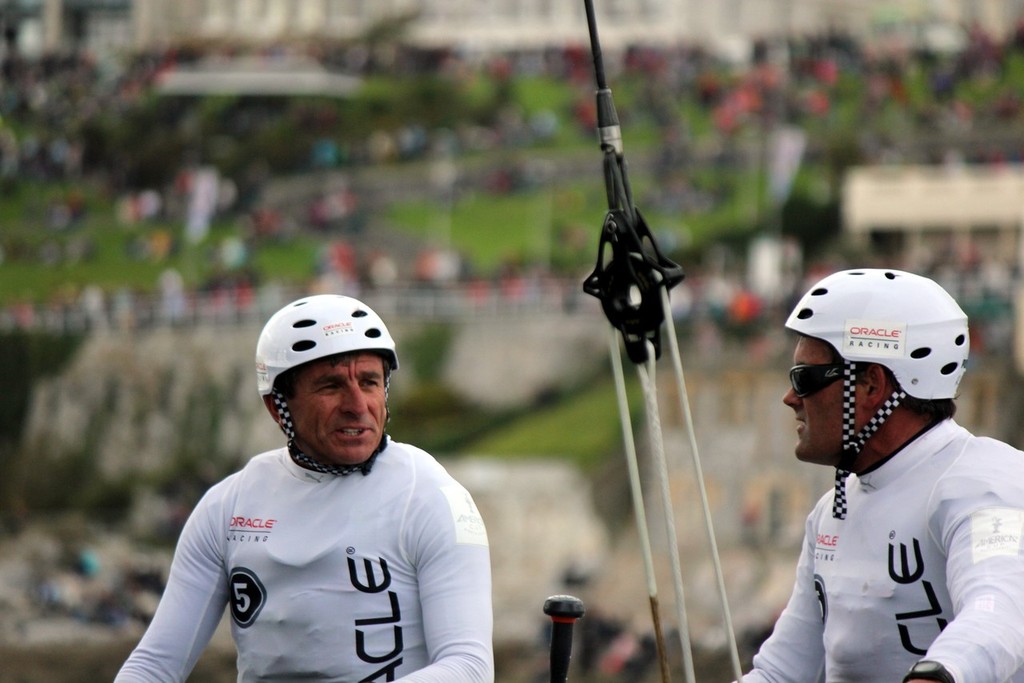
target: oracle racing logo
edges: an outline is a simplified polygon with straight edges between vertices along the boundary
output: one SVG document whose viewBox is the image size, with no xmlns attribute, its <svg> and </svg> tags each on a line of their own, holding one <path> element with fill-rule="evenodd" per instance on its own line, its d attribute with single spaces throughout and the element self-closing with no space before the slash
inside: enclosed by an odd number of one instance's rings
<svg viewBox="0 0 1024 683">
<path fill-rule="evenodd" d="M 341 334 L 347 334 L 354 331 L 354 327 L 351 321 L 341 321 L 339 322 L 331 323 L 323 326 L 323 332 L 325 336 L 335 336 Z"/>
<path fill-rule="evenodd" d="M 354 619 L 356 656 L 362 661 L 380 667 L 360 680 L 367 682 L 380 680 L 395 681 L 397 677 L 397 669 L 403 663 L 402 653 L 404 649 L 403 628 L 401 624 L 401 607 L 398 593 L 390 589 L 392 577 L 385 558 L 370 559 L 364 557 L 361 568 L 353 556 L 356 550 L 350 546 L 346 551 L 350 556 L 347 561 L 350 584 L 357 590 L 366 594 L 379 595 L 375 602 L 377 616 Z M 381 651 L 371 651 L 370 641 Z"/>
<path fill-rule="evenodd" d="M 906 336 L 906 323 L 886 321 L 854 320 L 847 320 L 844 327 L 843 340 L 843 347 L 846 351 L 868 356 L 887 357 L 901 357 L 905 354 L 903 342 Z"/>
<path fill-rule="evenodd" d="M 270 518 L 239 516 L 231 517 L 228 527 L 227 540 L 237 542 L 267 542 L 277 521 L 276 519 Z"/>
<path fill-rule="evenodd" d="M 835 554 L 839 544 L 839 536 L 831 534 L 819 533 L 816 535 L 815 554 L 815 559 L 819 561 L 828 561 L 830 562 L 835 560 Z"/>
</svg>

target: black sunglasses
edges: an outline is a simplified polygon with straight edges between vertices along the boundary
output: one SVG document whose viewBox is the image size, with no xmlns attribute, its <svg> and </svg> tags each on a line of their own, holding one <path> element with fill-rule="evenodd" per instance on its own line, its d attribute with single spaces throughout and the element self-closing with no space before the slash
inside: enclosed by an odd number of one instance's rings
<svg viewBox="0 0 1024 683">
<path fill-rule="evenodd" d="M 804 364 L 793 366 L 789 372 L 790 383 L 797 397 L 803 398 L 821 390 L 843 377 L 845 363 L 815 365 L 811 364 Z"/>
</svg>

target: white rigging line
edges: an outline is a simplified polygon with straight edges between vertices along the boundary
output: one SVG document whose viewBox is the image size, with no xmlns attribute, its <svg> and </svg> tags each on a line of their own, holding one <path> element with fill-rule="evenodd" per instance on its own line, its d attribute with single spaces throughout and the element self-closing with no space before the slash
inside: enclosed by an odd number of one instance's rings
<svg viewBox="0 0 1024 683">
<path fill-rule="evenodd" d="M 678 393 L 685 424 L 689 437 L 695 477 L 698 487 L 707 538 L 714 567 L 715 576 L 722 609 L 724 626 L 737 683 L 742 683 L 743 677 L 724 579 L 702 468 L 685 382 L 677 338 L 675 332 L 667 288 L 661 288 L 662 305 L 669 346 L 676 375 Z"/>
<path fill-rule="evenodd" d="M 660 489 L 671 568 L 684 670 L 688 683 L 695 683 L 692 647 L 685 605 L 683 580 L 664 442 L 657 397 L 655 348 L 647 341 L 647 363 L 636 365 L 644 397 L 652 457 Z M 705 530 L 714 570 L 731 661 L 737 683 L 742 683 L 743 677 L 731 614 L 729 608 L 720 556 L 715 535 L 678 345 L 672 320 L 667 288 L 661 287 L 663 313 L 666 326 L 683 418 L 689 437 L 692 462 L 705 524 Z M 643 490 L 640 477 L 616 329 L 610 327 L 610 352 L 629 472 L 633 504 L 643 557 L 656 638 L 662 643 L 653 557 L 643 499 Z M 662 680 L 668 682 L 667 665 L 661 652 Z"/>
<path fill-rule="evenodd" d="M 610 355 L 612 364 L 630 482 L 634 514 L 644 562 L 648 594 L 656 641 L 658 645 L 659 663 L 663 683 L 667 683 L 670 679 L 667 657 L 664 651 L 664 642 L 659 611 L 657 584 L 649 532 L 643 498 L 643 490 L 638 466 L 635 442 L 630 419 L 630 414 L 618 341 L 618 335 L 614 327 L 609 327 Z"/>
<path fill-rule="evenodd" d="M 676 600 L 677 618 L 679 622 L 679 635 L 682 649 L 684 670 L 688 683 L 694 683 L 695 679 L 690 635 L 685 606 L 684 589 L 676 528 L 667 463 L 664 451 L 664 443 L 657 397 L 657 388 L 655 380 L 656 353 L 652 343 L 648 340 L 646 367 L 637 364 L 637 371 L 642 385 L 646 409 L 651 451 L 661 495 L 666 535 Z"/>
</svg>

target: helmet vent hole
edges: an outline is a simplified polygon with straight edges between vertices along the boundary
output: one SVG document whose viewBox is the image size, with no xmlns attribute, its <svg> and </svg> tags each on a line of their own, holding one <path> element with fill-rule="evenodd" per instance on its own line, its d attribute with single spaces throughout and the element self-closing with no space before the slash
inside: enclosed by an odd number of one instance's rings
<svg viewBox="0 0 1024 683">
<path fill-rule="evenodd" d="M 315 325 L 317 323 L 313 320 L 309 319 L 303 319 L 298 321 L 293 324 L 293 328 L 297 329 L 310 327 Z"/>
<path fill-rule="evenodd" d="M 813 310 L 808 308 L 804 308 L 797 313 L 797 318 L 801 320 L 805 320 L 811 318 L 814 314 Z"/>
<path fill-rule="evenodd" d="M 366 311 L 360 309 L 356 309 L 352 314 L 353 319 L 354 318 L 358 318 L 365 317 L 368 315 Z"/>
<path fill-rule="evenodd" d="M 809 294 L 812 296 L 822 296 L 828 293 L 828 288 L 816 288 Z"/>
<path fill-rule="evenodd" d="M 365 331 L 365 336 L 371 338 L 378 338 L 382 336 L 381 331 L 377 328 L 371 328 Z"/>
<path fill-rule="evenodd" d="M 292 350 L 298 352 L 303 352 L 308 351 L 316 347 L 316 342 L 309 340 L 302 340 L 297 342 L 292 345 Z"/>
<path fill-rule="evenodd" d="M 885 277 L 890 280 L 895 280 L 897 276 L 894 273 L 890 272 L 885 272 Z"/>
<path fill-rule="evenodd" d="M 929 347 L 921 347 L 913 350 L 910 354 L 911 357 L 915 359 L 921 359 L 926 357 L 930 355 L 932 351 Z"/>
<path fill-rule="evenodd" d="M 954 362 L 950 362 L 943 366 L 940 371 L 942 375 L 950 375 L 956 372 L 959 368 L 959 364 Z"/>
<path fill-rule="evenodd" d="M 956 346 L 963 346 L 966 342 L 966 336 L 962 334 L 957 336 L 954 342 Z"/>
</svg>

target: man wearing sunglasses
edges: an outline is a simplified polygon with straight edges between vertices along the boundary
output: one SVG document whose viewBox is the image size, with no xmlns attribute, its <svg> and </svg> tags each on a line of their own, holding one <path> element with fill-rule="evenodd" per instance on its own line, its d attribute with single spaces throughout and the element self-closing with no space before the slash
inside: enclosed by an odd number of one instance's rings
<svg viewBox="0 0 1024 683">
<path fill-rule="evenodd" d="M 792 597 L 743 680 L 750 682 L 981 682 L 1024 681 L 1024 453 L 998 441 L 973 435 L 954 421 L 956 392 L 967 365 L 969 342 L 967 317 L 949 294 L 931 279 L 895 270 L 862 269 L 834 273 L 814 285 L 798 303 L 785 324 L 798 335 L 784 403 L 795 411 L 797 440 L 794 453 L 799 460 L 836 468 L 835 485 L 809 514 Z"/>
</svg>

